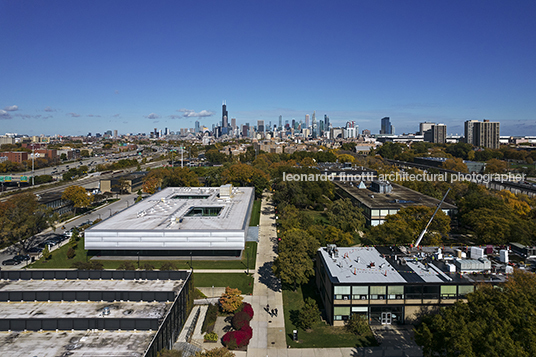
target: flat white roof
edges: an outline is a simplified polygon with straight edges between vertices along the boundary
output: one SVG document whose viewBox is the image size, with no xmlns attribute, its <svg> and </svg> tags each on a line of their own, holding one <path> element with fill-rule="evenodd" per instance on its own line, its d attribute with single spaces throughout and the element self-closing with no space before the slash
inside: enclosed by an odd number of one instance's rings
<svg viewBox="0 0 536 357">
<path fill-rule="evenodd" d="M 74 280 L 71 279 L 67 280 L 0 280 L 1 291 L 152 291 L 180 291 L 184 282 L 183 280 L 88 280 Z"/>
<path fill-rule="evenodd" d="M 52 318 L 122 318 L 144 318 L 159 319 L 164 317 L 171 304 L 163 302 L 68 302 L 5 302 L 0 304 L 0 319 L 10 319 L 33 318 L 41 319 Z M 103 315 L 104 306 L 109 308 L 109 315 Z"/>
<path fill-rule="evenodd" d="M 245 222 L 249 217 L 250 203 L 254 194 L 254 189 L 250 187 L 233 187 L 231 197 L 219 197 L 220 187 L 171 187 L 164 189 L 88 229 L 87 232 L 106 230 L 121 231 L 149 231 L 198 230 L 202 231 L 211 230 L 245 230 L 250 222 Z M 222 208 L 217 216 L 184 216 L 194 207 L 218 207 Z M 194 198 L 203 195 L 207 198 Z"/>
<path fill-rule="evenodd" d="M 0 354 L 4 354 L 10 356 L 26 356 L 55 357 L 69 354 L 73 356 L 90 356 L 97 357 L 99 356 L 113 357 L 125 356 L 123 357 L 143 356 L 146 349 L 157 331 L 139 331 L 134 332 L 116 331 L 99 331 L 91 330 L 87 331 L 30 332 L 0 332 Z"/>
<path fill-rule="evenodd" d="M 334 254 L 330 255 L 323 247 L 319 249 L 326 266 L 329 272 L 333 278 L 341 283 L 405 283 L 406 281 L 374 247 L 357 247 L 345 248 L 337 247 L 338 253 L 338 258 Z"/>
</svg>

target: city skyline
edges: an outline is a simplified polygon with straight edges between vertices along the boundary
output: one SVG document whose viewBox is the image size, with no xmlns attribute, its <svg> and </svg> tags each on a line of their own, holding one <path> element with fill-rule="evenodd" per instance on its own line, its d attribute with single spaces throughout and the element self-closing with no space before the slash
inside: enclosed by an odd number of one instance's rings
<svg viewBox="0 0 536 357">
<path fill-rule="evenodd" d="M 30 135 L 80 135 L 112 129 L 122 133 L 149 133 L 155 126 L 177 131 L 181 128 L 194 128 L 196 120 L 209 128 L 220 121 L 221 104 L 224 99 L 237 124 L 264 122 L 303 120 L 306 114 L 328 115 L 333 126 L 344 126 L 347 121 L 354 121 L 363 129 L 379 133 L 381 117 L 390 117 L 397 134 L 417 132 L 421 121 L 445 123 L 449 134 L 464 134 L 464 121 L 485 119 L 501 122 L 501 135 L 536 135 L 536 71 L 533 64 L 536 60 L 536 46 L 530 46 L 535 30 L 536 3 L 529 1 L 505 3 L 451 1 L 447 3 L 372 1 L 298 4 L 229 2 L 179 3 L 165 1 L 154 4 L 139 1 L 93 2 L 84 6 L 66 1 L 38 1 L 16 2 L 0 0 L 4 20 L 0 24 L 0 45 L 5 53 L 0 59 L 0 72 L 3 84 L 0 89 L 0 131 L 24 133 Z"/>
</svg>

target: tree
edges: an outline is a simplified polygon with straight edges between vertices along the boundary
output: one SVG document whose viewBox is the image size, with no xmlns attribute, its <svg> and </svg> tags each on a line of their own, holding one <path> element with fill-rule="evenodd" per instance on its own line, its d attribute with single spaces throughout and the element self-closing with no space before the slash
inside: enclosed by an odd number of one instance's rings
<svg viewBox="0 0 536 357">
<path fill-rule="evenodd" d="M 457 171 L 458 172 L 467 173 L 468 171 L 467 165 L 465 164 L 461 158 L 455 158 L 453 159 L 448 159 L 444 162 L 442 164 L 442 168 L 449 170 Z"/>
<path fill-rule="evenodd" d="M 219 299 L 220 305 L 223 311 L 229 313 L 233 313 L 239 309 L 242 305 L 243 298 L 239 289 L 235 289 L 228 287 L 226 289 Z"/>
<path fill-rule="evenodd" d="M 75 248 L 74 250 L 72 247 L 69 247 L 69 248 L 66 254 L 67 254 L 67 258 L 70 259 L 74 258 L 76 254 Z"/>
<path fill-rule="evenodd" d="M 383 158 L 386 159 L 394 159 L 399 155 L 402 153 L 402 146 L 399 144 L 390 142 L 386 142 L 382 144 L 377 153 Z"/>
<path fill-rule="evenodd" d="M 305 330 L 309 329 L 313 326 L 320 321 L 320 312 L 317 304 L 315 300 L 309 297 L 307 297 L 299 313 L 298 322 L 300 326 L 299 327 Z"/>
<path fill-rule="evenodd" d="M 88 195 L 84 187 L 74 185 L 66 188 L 62 195 L 62 199 L 71 201 L 75 208 L 75 216 L 76 214 L 76 208 L 83 208 L 87 207 L 91 204 L 92 196 Z"/>
<path fill-rule="evenodd" d="M 314 275 L 314 271 L 313 262 L 305 250 L 301 250 L 294 252 L 280 252 L 274 261 L 273 270 L 275 275 L 281 279 L 284 283 L 292 284 L 295 292 L 297 288 L 297 284 L 303 284 L 308 282 L 310 277 Z"/>
<path fill-rule="evenodd" d="M 348 320 L 345 321 L 345 326 L 346 330 L 354 334 L 358 335 L 362 335 L 368 332 L 370 329 L 367 319 L 364 315 L 353 313 Z"/>
<path fill-rule="evenodd" d="M 396 214 L 387 216 L 383 224 L 372 227 L 366 235 L 367 242 L 373 244 L 388 245 L 407 244 L 414 243 L 419 235 L 422 231 L 433 214 L 436 208 L 421 206 L 412 206 L 403 208 Z M 450 217 L 440 210 L 439 210 L 430 225 L 424 238 L 422 243 L 433 245 L 440 244 L 444 236 L 445 238 L 450 230 Z"/>
<path fill-rule="evenodd" d="M 332 226 L 338 228 L 344 232 L 353 233 L 362 230 L 365 224 L 365 218 L 361 211 L 361 209 L 355 206 L 349 198 L 343 198 L 335 201 L 329 208 L 326 214 Z"/>
<path fill-rule="evenodd" d="M 485 173 L 504 173 L 507 167 L 507 163 L 504 161 L 500 160 L 493 158 L 495 159 L 491 159 L 488 161 L 486 163 Z"/>
<path fill-rule="evenodd" d="M 497 288 L 490 285 L 482 285 L 474 292 L 467 296 L 467 303 L 458 302 L 451 306 L 440 309 L 437 313 L 425 315 L 415 329 L 415 340 L 422 348 L 424 356 L 472 356 L 476 357 L 491 356 L 516 356 L 527 357 L 536 355 L 536 328 L 536 278 L 534 274 L 520 271 L 515 271 L 508 281 Z"/>
<path fill-rule="evenodd" d="M 239 163 L 230 166 L 222 172 L 222 178 L 225 183 L 230 183 L 236 186 L 251 186 L 255 187 L 255 197 L 261 197 L 263 191 L 269 186 L 270 178 L 266 173 L 259 169 L 243 163 Z"/>
<path fill-rule="evenodd" d="M 60 156 L 60 160 L 64 161 L 67 160 L 67 156 L 66 153 L 61 153 Z"/>
<path fill-rule="evenodd" d="M 24 193 L 15 195 L 0 203 L 0 244 L 7 245 L 13 244 L 21 242 L 24 250 L 26 246 L 32 243 L 28 238 L 41 231 L 49 227 L 54 220 L 54 215 L 51 209 L 39 203 L 35 195 L 31 193 Z"/>
<path fill-rule="evenodd" d="M 216 348 L 202 352 L 196 352 L 195 357 L 233 357 L 236 355 L 235 354 L 224 347 L 219 347 L 221 348 Z"/>
<path fill-rule="evenodd" d="M 89 150 L 85 149 L 84 149 L 80 151 L 80 156 L 83 157 L 90 157 Z"/>
<path fill-rule="evenodd" d="M 51 253 L 49 249 L 49 246 L 47 245 L 45 245 L 45 247 L 42 252 L 42 255 L 45 260 L 47 260 L 51 258 Z"/>
</svg>

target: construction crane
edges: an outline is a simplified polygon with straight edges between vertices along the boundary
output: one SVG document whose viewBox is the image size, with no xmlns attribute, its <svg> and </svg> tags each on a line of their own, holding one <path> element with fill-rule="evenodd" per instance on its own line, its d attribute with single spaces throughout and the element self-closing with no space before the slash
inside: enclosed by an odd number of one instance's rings
<svg viewBox="0 0 536 357">
<path fill-rule="evenodd" d="M 441 205 L 444 201 L 448 194 L 450 190 L 450 187 L 445 194 L 442 199 L 437 206 L 437 207 L 434 213 L 431 217 L 427 224 L 423 230 L 420 234 L 415 244 L 415 248 L 417 248 L 418 247 L 426 232 L 429 226 L 434 218 L 436 214 L 440 208 Z"/>
</svg>

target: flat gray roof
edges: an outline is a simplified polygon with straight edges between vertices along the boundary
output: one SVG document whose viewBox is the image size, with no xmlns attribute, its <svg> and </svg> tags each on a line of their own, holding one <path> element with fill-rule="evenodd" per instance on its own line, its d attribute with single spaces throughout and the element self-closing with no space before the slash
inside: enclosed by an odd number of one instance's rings
<svg viewBox="0 0 536 357">
<path fill-rule="evenodd" d="M 5 291 L 176 291 L 180 291 L 184 283 L 184 280 L 0 280 L 0 290 Z"/>
<path fill-rule="evenodd" d="M 338 253 L 338 258 L 333 253 L 331 256 L 325 248 L 320 248 L 319 251 L 327 269 L 335 282 L 360 284 L 367 283 L 377 284 L 398 283 L 406 283 L 410 282 L 393 266 L 375 247 L 337 247 Z M 404 271 L 404 276 L 413 276 L 411 282 L 446 282 L 452 280 L 446 274 L 432 264 L 425 266 L 422 262 L 410 259 L 406 259 L 409 270 Z"/>
<path fill-rule="evenodd" d="M 359 247 L 345 248 L 337 247 L 339 257 L 331 256 L 324 248 L 320 248 L 319 251 L 331 276 L 337 281 L 341 283 L 405 283 L 405 280 L 374 247 Z"/>
<path fill-rule="evenodd" d="M 0 354 L 11 356 L 26 356 L 53 357 L 62 356 L 67 353 L 73 357 L 89 356 L 96 357 L 142 357 L 147 347 L 150 343 L 156 332 L 144 331 L 129 332 L 119 331 L 89 331 L 31 332 L 0 332 Z"/>
<path fill-rule="evenodd" d="M 395 183 L 391 183 L 393 189 L 391 193 L 379 193 L 369 189 L 371 182 L 365 182 L 367 189 L 358 189 L 359 182 L 344 182 L 334 181 L 335 184 L 366 206 L 372 209 L 399 209 L 412 206 L 420 205 L 430 207 L 435 207 L 439 204 L 440 200 L 420 193 Z M 444 210 L 455 210 L 457 207 L 444 201 L 440 207 Z"/>
<path fill-rule="evenodd" d="M 67 318 L 71 319 L 76 318 L 120 318 L 122 319 L 135 318 L 159 319 L 164 317 L 166 312 L 170 308 L 172 303 L 158 302 L 35 302 L 10 302 L 0 303 L 0 319 L 25 319 L 29 318 L 44 319 L 49 318 L 56 319 Z M 110 315 L 103 315 L 103 307 L 109 307 Z"/>
<path fill-rule="evenodd" d="M 250 222 L 245 222 L 249 215 L 250 204 L 254 194 L 254 187 L 233 187 L 231 197 L 219 197 L 220 187 L 168 187 L 90 228 L 85 232 L 112 231 L 199 231 L 222 230 L 244 230 Z M 192 207 L 222 207 L 218 216 L 185 216 Z M 208 195 L 207 199 L 195 198 L 186 199 L 173 197 L 180 196 Z"/>
</svg>

